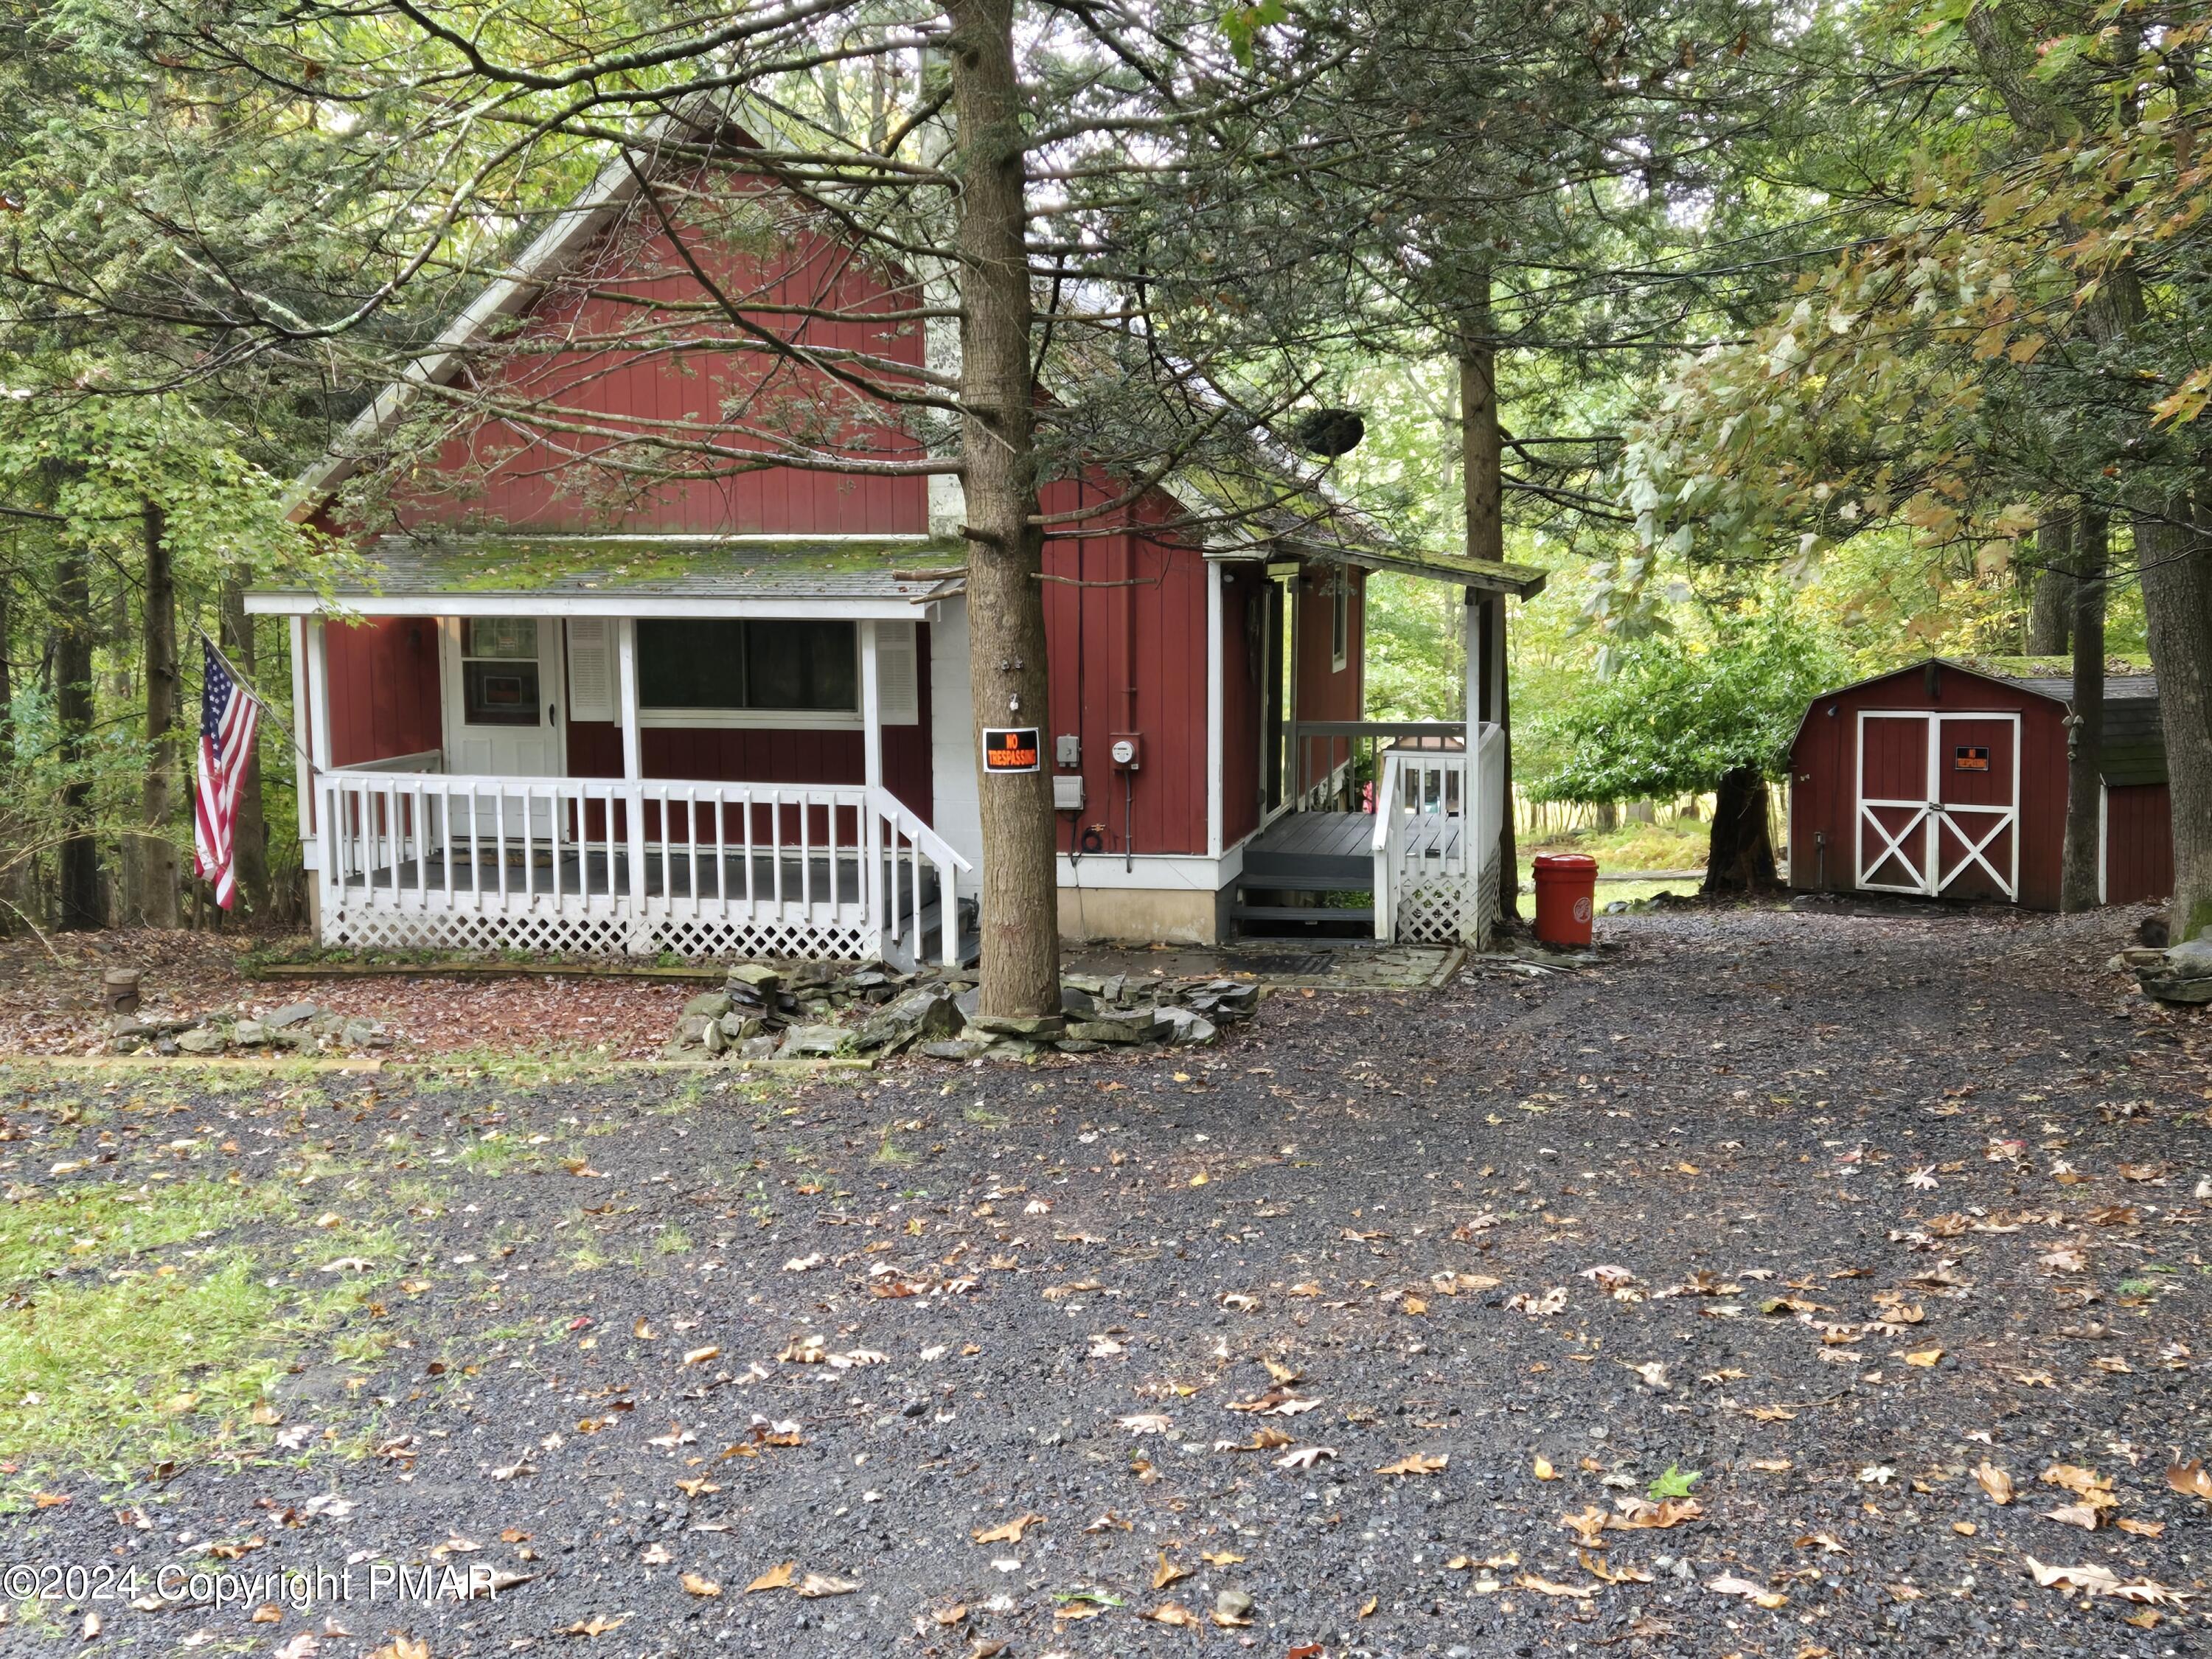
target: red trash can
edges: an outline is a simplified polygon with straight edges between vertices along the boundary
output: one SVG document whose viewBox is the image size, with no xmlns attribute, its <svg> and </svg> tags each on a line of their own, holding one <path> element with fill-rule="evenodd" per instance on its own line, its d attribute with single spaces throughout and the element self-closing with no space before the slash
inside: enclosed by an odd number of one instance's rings
<svg viewBox="0 0 2212 1659">
<path fill-rule="evenodd" d="M 1586 854 L 1540 854 L 1533 860 L 1535 892 L 1535 933 L 1539 940 L 1549 945 L 1585 946 L 1591 943 L 1597 860 Z"/>
</svg>

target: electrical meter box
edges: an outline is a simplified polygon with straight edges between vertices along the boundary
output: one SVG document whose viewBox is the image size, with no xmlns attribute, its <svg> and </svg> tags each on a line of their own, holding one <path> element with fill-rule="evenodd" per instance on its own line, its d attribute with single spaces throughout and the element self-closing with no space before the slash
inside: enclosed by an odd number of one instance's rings
<svg viewBox="0 0 2212 1659">
<path fill-rule="evenodd" d="M 1141 769 L 1141 735 L 1137 733 L 1116 733 L 1112 736 L 1110 751 L 1112 763 L 1117 769 L 1133 770 Z"/>
</svg>

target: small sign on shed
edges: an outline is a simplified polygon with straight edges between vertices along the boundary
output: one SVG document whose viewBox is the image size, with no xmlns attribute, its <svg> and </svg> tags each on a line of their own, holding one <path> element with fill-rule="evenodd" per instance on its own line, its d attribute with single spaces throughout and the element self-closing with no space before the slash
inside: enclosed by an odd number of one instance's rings
<svg viewBox="0 0 2212 1659">
<path fill-rule="evenodd" d="M 1969 746 L 1962 745 L 1954 748 L 1954 770 L 1959 772 L 1971 772 L 1985 773 L 1990 769 L 1990 751 L 1988 746 L 1978 745 Z"/>
</svg>

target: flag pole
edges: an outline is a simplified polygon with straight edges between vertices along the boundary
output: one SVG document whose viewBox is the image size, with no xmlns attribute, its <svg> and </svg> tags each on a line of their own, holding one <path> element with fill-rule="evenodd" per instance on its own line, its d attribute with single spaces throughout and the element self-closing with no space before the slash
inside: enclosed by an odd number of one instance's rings
<svg viewBox="0 0 2212 1659">
<path fill-rule="evenodd" d="M 260 708 L 264 718 L 270 720 L 282 731 L 295 750 L 303 754 L 307 752 L 292 726 L 282 718 L 275 714 L 270 700 L 252 680 L 240 672 L 234 664 L 204 629 L 195 623 L 192 630 L 206 650 L 216 658 L 230 678 L 247 693 Z"/>
</svg>

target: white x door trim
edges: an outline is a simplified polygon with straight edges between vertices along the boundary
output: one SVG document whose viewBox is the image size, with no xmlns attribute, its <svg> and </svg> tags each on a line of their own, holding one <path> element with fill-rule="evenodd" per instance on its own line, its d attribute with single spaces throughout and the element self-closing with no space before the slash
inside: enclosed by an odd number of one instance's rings
<svg viewBox="0 0 2212 1659">
<path fill-rule="evenodd" d="M 2021 717 L 2016 711 L 1985 710 L 1948 712 L 1859 710 L 1856 830 L 1856 885 L 1868 890 L 1940 896 L 1972 866 L 1978 864 L 2008 902 L 2017 902 L 2019 886 Z M 1942 799 L 1943 729 L 1947 722 L 2004 722 L 2011 730 L 2010 800 L 2003 805 L 1946 802 Z M 1925 794 L 1921 799 L 1870 798 L 1865 794 L 1867 722 L 1875 719 L 1923 721 L 1925 731 Z M 1918 881 L 1910 884 L 1868 879 L 1893 858 L 1916 873 Z M 2007 868 L 2001 871 L 1989 855 L 1990 849 L 2008 828 Z M 1911 815 L 1893 833 L 1879 818 L 1876 809 L 1909 811 Z M 1948 826 L 1962 851 L 1947 863 L 1942 831 Z M 1867 832 L 1870 828 L 1880 844 L 1869 860 Z M 1917 832 L 1922 844 L 1917 859 L 1908 843 Z"/>
</svg>

